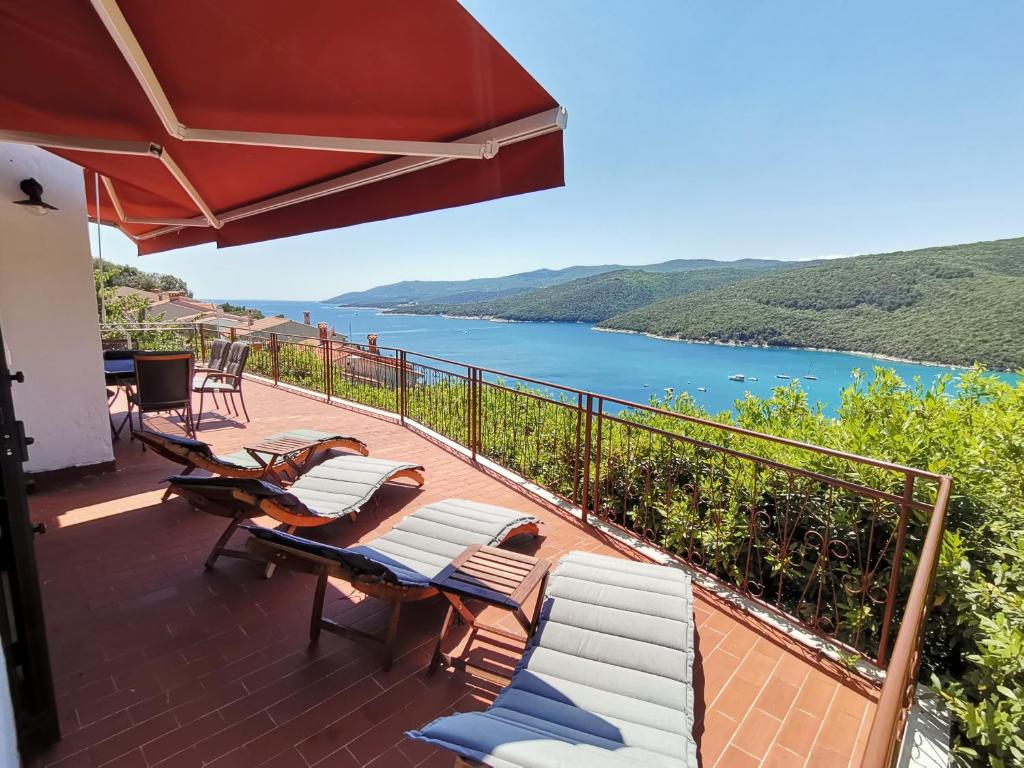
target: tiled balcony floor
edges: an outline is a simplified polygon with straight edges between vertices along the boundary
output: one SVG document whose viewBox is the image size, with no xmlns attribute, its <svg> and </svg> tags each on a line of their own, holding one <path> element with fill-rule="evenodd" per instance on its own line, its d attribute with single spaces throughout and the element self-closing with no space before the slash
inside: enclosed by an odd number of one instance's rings
<svg viewBox="0 0 1024 768">
<path fill-rule="evenodd" d="M 194 766 L 300 768 L 308 766 L 451 766 L 452 756 L 403 739 L 403 732 L 445 713 L 486 706 L 498 689 L 491 683 L 460 673 L 442 672 L 430 679 L 423 677 L 433 639 L 443 616 L 443 602 L 431 600 L 403 608 L 400 655 L 390 672 L 382 672 L 372 649 L 327 634 L 314 649 L 306 643 L 312 577 L 280 571 L 267 581 L 255 563 L 222 558 L 214 572 L 204 571 L 203 562 L 225 521 L 190 509 L 181 499 L 161 504 L 159 483 L 174 466 L 123 438 L 116 446 L 118 471 L 31 497 L 34 521 L 46 523 L 50 531 L 36 540 L 64 740 L 33 765 L 189 768 Z M 874 692 L 780 634 L 698 588 L 696 609 L 699 662 L 696 671 L 697 737 L 703 766 L 856 766 L 874 707 Z M 476 499 L 531 512 L 544 520 L 540 539 L 517 543 L 517 550 L 555 559 L 574 548 L 629 557 L 604 536 L 552 511 L 440 447 L 395 424 L 255 383 L 247 385 L 251 424 L 214 417 L 199 432 L 220 451 L 235 450 L 254 437 L 303 426 L 355 434 L 369 443 L 371 455 L 414 460 L 427 467 L 425 488 L 387 486 L 354 523 L 340 521 L 312 534 L 344 546 L 373 536 L 420 505 L 449 497 Z M 327 613 L 375 630 L 383 620 L 382 605 L 337 582 L 329 592 Z"/>
</svg>

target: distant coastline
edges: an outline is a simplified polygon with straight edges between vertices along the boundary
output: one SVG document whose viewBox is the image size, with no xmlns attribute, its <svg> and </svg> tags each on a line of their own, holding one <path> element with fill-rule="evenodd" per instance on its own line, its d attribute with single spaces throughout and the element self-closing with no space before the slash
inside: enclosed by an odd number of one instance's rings
<svg viewBox="0 0 1024 768">
<path fill-rule="evenodd" d="M 968 370 L 970 366 L 952 364 L 906 358 L 878 353 L 827 348 L 758 344 L 736 341 L 705 340 L 681 338 L 625 329 L 602 328 L 594 325 L 591 330 L 600 332 L 633 335 L 638 335 L 660 340 L 714 346 L 754 348 L 759 349 L 785 349 L 801 351 L 824 352 L 844 354 L 893 362 L 959 370 Z M 986 369 L 1003 372 L 1013 372 L 999 369 Z"/>
<path fill-rule="evenodd" d="M 828 348 L 759 344 L 736 341 L 689 339 L 633 330 L 604 328 L 592 324 L 591 330 L 601 332 L 643 336 L 658 340 L 715 346 L 752 348 L 757 349 L 785 349 L 803 351 L 839 353 L 884 361 L 960 370 L 968 370 L 970 366 L 907 358 L 879 353 Z M 358 307 L 343 305 L 334 305 L 350 309 L 371 309 L 381 313 L 395 316 L 418 317 L 429 316 L 460 320 L 477 320 L 498 323 L 558 323 L 566 321 L 548 320 L 531 320 L 527 321 L 507 319 L 490 316 L 453 315 L 441 313 L 418 313 L 391 311 L 384 312 L 386 308 Z M 1007 369 L 987 368 L 989 370 L 1004 372 L 1014 372 Z M 578 325 L 583 323 L 565 323 Z"/>
</svg>

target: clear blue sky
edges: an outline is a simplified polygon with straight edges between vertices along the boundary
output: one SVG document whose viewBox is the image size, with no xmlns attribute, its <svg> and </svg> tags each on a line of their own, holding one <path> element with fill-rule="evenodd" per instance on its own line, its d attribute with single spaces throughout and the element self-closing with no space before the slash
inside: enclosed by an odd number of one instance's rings
<svg viewBox="0 0 1024 768">
<path fill-rule="evenodd" d="M 118 262 L 180 275 L 200 297 L 314 299 L 404 279 L 457 279 L 579 264 L 655 262 L 672 258 L 819 258 L 1024 235 L 1024 4 L 1016 0 L 879 2 L 864 0 L 688 0 L 624 2 L 569 0 L 467 0 L 469 10 L 569 111 L 565 188 L 441 212 L 220 251 L 206 246 L 138 259 L 128 239 L 104 227 L 104 254 Z"/>
</svg>

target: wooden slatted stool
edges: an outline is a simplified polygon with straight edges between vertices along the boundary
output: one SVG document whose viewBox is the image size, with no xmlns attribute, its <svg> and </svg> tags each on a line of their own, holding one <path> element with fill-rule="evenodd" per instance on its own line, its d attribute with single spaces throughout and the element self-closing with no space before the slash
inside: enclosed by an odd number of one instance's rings
<svg viewBox="0 0 1024 768">
<path fill-rule="evenodd" d="M 442 651 L 443 642 L 452 628 L 456 614 L 474 633 L 479 630 L 522 643 L 524 637 L 490 624 L 480 623 L 464 601 L 471 600 L 510 611 L 524 631 L 528 639 L 536 627 L 542 602 L 543 592 L 551 565 L 549 560 L 536 558 L 493 547 L 472 544 L 430 582 L 450 603 L 439 634 L 427 673 L 428 677 L 433 675 L 441 664 L 459 669 L 471 668 L 489 678 L 504 683 L 503 679 L 486 669 L 468 662 L 464 657 L 472 641 L 472 635 L 466 643 L 462 658 Z M 523 607 L 534 592 L 539 592 L 531 616 L 527 617 Z"/>
</svg>

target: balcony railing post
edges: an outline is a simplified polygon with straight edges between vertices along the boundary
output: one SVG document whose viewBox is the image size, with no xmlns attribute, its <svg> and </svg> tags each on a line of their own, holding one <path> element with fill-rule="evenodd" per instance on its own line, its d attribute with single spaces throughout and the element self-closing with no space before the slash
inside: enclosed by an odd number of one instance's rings
<svg viewBox="0 0 1024 768">
<path fill-rule="evenodd" d="M 201 358 L 205 361 L 208 360 L 207 347 L 205 333 L 205 326 L 197 322 L 199 342 L 199 350 Z"/>
<path fill-rule="evenodd" d="M 469 366 L 467 370 L 467 444 L 471 451 L 473 461 L 476 461 L 477 456 L 476 445 L 476 379 L 477 373 L 476 368 Z"/>
<path fill-rule="evenodd" d="M 272 376 L 275 386 L 279 383 L 280 372 L 279 359 L 279 342 L 277 333 L 272 332 L 270 335 L 270 344 L 271 360 Z"/>
<path fill-rule="evenodd" d="M 582 490 L 580 504 L 582 515 L 582 522 L 587 525 L 588 511 L 590 499 L 590 470 L 592 446 L 592 431 L 593 397 L 589 392 L 586 396 L 585 405 L 583 441 L 583 457 L 582 464 L 583 468 L 582 485 Z"/>
<path fill-rule="evenodd" d="M 597 515 L 600 508 L 601 498 L 600 483 L 601 479 L 603 408 L 604 401 L 602 397 L 596 397 L 596 439 L 592 437 L 593 448 L 591 454 L 596 457 L 594 461 L 594 477 L 592 494 L 593 498 L 593 512 Z"/>
<path fill-rule="evenodd" d="M 398 402 L 398 408 L 400 423 L 404 426 L 406 422 L 407 408 L 407 354 L 405 350 L 398 350 L 399 371 L 398 382 L 399 383 Z"/>
<path fill-rule="evenodd" d="M 324 381 L 324 390 L 328 401 L 330 401 L 333 395 L 333 356 L 332 341 L 328 338 L 321 341 L 323 355 Z"/>
<path fill-rule="evenodd" d="M 237 339 L 236 328 L 232 326 L 229 330 L 229 334 L 230 340 L 233 344 Z"/>
<path fill-rule="evenodd" d="M 892 618 L 898 590 L 905 547 L 906 532 L 913 500 L 915 479 L 914 475 L 908 473 L 905 477 L 904 489 L 894 551 L 892 569 L 880 633 L 877 660 L 878 665 L 884 668 L 887 664 Z"/>
<path fill-rule="evenodd" d="M 906 723 L 905 715 L 912 704 L 922 655 L 920 650 L 933 597 L 934 583 L 940 557 L 951 488 L 951 479 L 943 476 L 940 481 L 933 510 L 921 549 L 917 567 L 903 612 L 903 619 L 894 644 L 891 661 L 886 667 L 886 675 L 868 733 L 861 763 L 862 768 L 888 768 L 896 763 Z"/>
<path fill-rule="evenodd" d="M 483 372 L 477 368 L 476 375 L 475 398 L 475 408 L 476 412 L 475 419 L 475 443 L 474 452 L 479 453 L 482 449 L 482 425 L 483 409 L 482 404 L 483 394 Z"/>
</svg>

